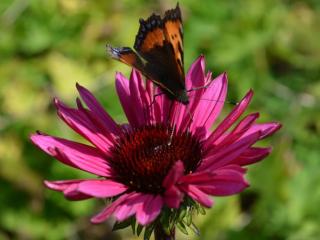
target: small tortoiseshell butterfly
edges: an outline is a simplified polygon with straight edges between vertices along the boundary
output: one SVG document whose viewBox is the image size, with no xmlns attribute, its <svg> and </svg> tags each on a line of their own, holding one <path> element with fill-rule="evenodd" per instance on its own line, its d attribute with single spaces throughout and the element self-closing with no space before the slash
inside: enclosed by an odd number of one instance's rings
<svg viewBox="0 0 320 240">
<path fill-rule="evenodd" d="M 189 102 L 185 85 L 185 80 L 183 56 L 183 33 L 181 13 L 178 3 L 175 9 L 171 9 L 166 11 L 162 19 L 159 15 L 153 14 L 146 20 L 140 19 L 140 25 L 138 33 L 136 36 L 134 47 L 135 51 L 128 47 L 114 48 L 108 45 L 107 47 L 108 51 L 113 58 L 135 68 L 161 88 L 162 91 L 171 99 L 187 105 Z"/>
</svg>

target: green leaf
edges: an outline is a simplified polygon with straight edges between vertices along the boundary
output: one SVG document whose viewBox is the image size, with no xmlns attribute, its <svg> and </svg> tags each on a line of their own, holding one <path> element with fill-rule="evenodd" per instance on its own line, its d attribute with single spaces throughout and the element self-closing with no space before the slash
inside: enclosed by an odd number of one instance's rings
<svg viewBox="0 0 320 240">
<path fill-rule="evenodd" d="M 187 214 L 187 210 L 185 206 L 184 209 L 183 207 L 179 213 L 178 220 L 182 220 Z"/>
<path fill-rule="evenodd" d="M 180 231 L 186 235 L 188 235 L 188 232 L 185 225 L 181 222 L 178 222 L 176 226 L 177 226 Z"/>
<path fill-rule="evenodd" d="M 145 226 L 143 226 L 139 224 L 138 224 L 136 232 L 137 232 L 137 236 L 140 236 L 141 233 L 144 227 Z"/>
<path fill-rule="evenodd" d="M 187 226 L 190 226 L 192 223 L 192 212 L 190 212 L 187 214 L 186 221 Z"/>
<path fill-rule="evenodd" d="M 197 226 L 193 223 L 190 223 L 192 224 L 188 227 L 198 236 L 200 236 L 200 231 Z"/>
<path fill-rule="evenodd" d="M 112 231 L 116 231 L 122 229 L 123 229 L 131 225 L 132 225 L 133 218 L 130 218 L 121 222 L 115 222 L 115 224 L 113 226 Z"/>
<path fill-rule="evenodd" d="M 131 226 L 133 234 L 134 236 L 135 232 L 136 224 L 136 220 L 133 216 L 133 220 L 131 222 Z"/>
<path fill-rule="evenodd" d="M 203 215 L 207 214 L 206 213 L 206 212 L 205 208 L 200 205 L 198 205 L 197 212 Z"/>
<path fill-rule="evenodd" d="M 149 226 L 145 228 L 144 236 L 144 240 L 149 240 L 154 229 L 154 225 L 152 224 L 153 225 L 149 225 Z"/>
</svg>

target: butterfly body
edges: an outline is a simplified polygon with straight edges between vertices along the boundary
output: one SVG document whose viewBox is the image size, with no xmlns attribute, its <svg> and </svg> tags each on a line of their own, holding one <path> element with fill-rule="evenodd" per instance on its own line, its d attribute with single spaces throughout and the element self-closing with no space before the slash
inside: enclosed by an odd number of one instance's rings
<svg viewBox="0 0 320 240">
<path fill-rule="evenodd" d="M 161 89 L 170 99 L 175 100 L 184 104 L 188 104 L 189 102 L 185 85 L 185 81 L 183 57 L 183 38 L 181 14 L 178 4 L 176 8 L 166 11 L 163 19 L 159 15 L 153 14 L 146 20 L 140 19 L 140 25 L 138 33 L 136 36 L 134 47 L 135 51 L 128 47 L 116 48 L 107 45 L 109 54 L 114 58 L 135 68 L 161 88 Z"/>
</svg>

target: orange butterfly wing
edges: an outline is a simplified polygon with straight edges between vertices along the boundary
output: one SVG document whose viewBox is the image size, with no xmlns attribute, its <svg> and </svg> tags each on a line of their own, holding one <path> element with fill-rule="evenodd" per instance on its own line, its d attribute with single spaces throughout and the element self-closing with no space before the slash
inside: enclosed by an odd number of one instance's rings
<svg viewBox="0 0 320 240">
<path fill-rule="evenodd" d="M 167 41 L 169 41 L 173 47 L 175 56 L 176 64 L 178 65 L 179 73 L 184 76 L 184 66 L 183 45 L 183 27 L 182 22 L 181 13 L 178 3 L 175 9 L 172 9 L 165 12 L 164 23 L 164 31 Z"/>
</svg>

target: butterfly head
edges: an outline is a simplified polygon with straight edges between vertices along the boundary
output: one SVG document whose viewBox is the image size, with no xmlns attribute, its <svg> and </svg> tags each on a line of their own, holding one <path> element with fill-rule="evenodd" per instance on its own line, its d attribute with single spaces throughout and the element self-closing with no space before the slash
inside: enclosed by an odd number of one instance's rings
<svg viewBox="0 0 320 240">
<path fill-rule="evenodd" d="M 176 98 L 178 102 L 180 102 L 185 105 L 188 105 L 189 101 L 189 100 L 186 90 L 183 90 L 179 91 L 177 96 L 174 97 Z"/>
</svg>

